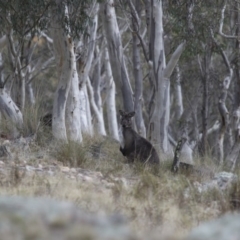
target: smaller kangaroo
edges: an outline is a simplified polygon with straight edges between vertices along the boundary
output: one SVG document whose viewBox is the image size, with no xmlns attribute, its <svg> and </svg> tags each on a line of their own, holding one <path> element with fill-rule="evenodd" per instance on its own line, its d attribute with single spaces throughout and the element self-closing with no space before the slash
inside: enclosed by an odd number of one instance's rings
<svg viewBox="0 0 240 240">
<path fill-rule="evenodd" d="M 143 163 L 158 164 L 160 163 L 160 161 L 157 153 L 155 149 L 149 141 L 142 137 L 136 132 L 132 129 L 132 123 L 131 119 L 135 114 L 135 112 L 130 112 L 128 113 L 121 110 L 119 110 L 120 116 L 120 120 L 121 128 L 122 132 L 123 142 L 120 147 L 120 150 L 124 156 L 126 156 L 129 162 L 134 162 L 134 160 L 137 160 Z"/>
</svg>

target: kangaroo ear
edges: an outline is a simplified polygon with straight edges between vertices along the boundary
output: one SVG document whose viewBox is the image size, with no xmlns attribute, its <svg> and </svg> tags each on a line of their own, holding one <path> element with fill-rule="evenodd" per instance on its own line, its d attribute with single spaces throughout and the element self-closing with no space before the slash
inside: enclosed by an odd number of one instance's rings
<svg viewBox="0 0 240 240">
<path fill-rule="evenodd" d="M 130 117 L 130 118 L 134 116 L 135 115 L 135 111 L 128 113 L 128 117 Z"/>
<path fill-rule="evenodd" d="M 119 111 L 120 116 L 123 116 L 124 114 L 124 113 L 120 108 Z"/>
</svg>

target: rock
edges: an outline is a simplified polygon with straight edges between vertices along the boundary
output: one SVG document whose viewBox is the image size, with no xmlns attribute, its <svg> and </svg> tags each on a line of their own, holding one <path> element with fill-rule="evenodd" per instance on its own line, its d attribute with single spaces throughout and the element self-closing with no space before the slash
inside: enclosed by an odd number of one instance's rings
<svg viewBox="0 0 240 240">
<path fill-rule="evenodd" d="M 228 172 L 220 172 L 216 174 L 215 173 L 214 179 L 217 183 L 218 187 L 222 190 L 224 190 L 230 186 L 233 182 L 237 180 L 237 176 L 235 174 Z"/>
<path fill-rule="evenodd" d="M 193 156 L 192 158 L 193 152 L 193 151 L 191 147 L 190 148 L 189 144 L 185 143 L 182 148 L 182 149 L 179 160 L 181 161 L 179 162 L 187 163 L 193 165 L 194 165 Z"/>
<path fill-rule="evenodd" d="M 213 240 L 239 240 L 240 238 L 240 214 L 228 214 L 218 219 L 204 223 L 199 226 L 191 231 L 187 238 L 187 240 L 208 240 L 206 239 Z"/>
<path fill-rule="evenodd" d="M 88 239 L 95 240 L 99 239 L 104 240 L 131 240 L 135 239 L 124 220 L 121 216 L 117 215 L 110 217 L 87 213 L 78 208 L 73 204 L 65 202 L 59 202 L 51 199 L 43 198 L 8 197 L 0 197 L 0 233 L 1 239 L 8 240 L 22 239 L 57 240 L 80 239 Z"/>
<path fill-rule="evenodd" d="M 68 173 L 70 170 L 70 168 L 65 166 L 60 166 L 61 171 L 65 173 Z"/>
<path fill-rule="evenodd" d="M 213 178 L 209 181 L 201 183 L 197 182 L 195 182 L 193 183 L 194 187 L 198 190 L 199 193 L 205 192 L 211 190 L 215 188 L 216 189 L 223 191 L 231 187 L 232 183 L 237 180 L 237 176 L 235 174 L 227 172 L 218 172 L 220 173 L 216 173 Z"/>
<path fill-rule="evenodd" d="M 5 147 L 5 145 L 1 145 L 0 148 L 0 159 L 2 157 L 6 157 L 10 156 L 9 150 L 8 152 L 6 145 Z"/>
</svg>

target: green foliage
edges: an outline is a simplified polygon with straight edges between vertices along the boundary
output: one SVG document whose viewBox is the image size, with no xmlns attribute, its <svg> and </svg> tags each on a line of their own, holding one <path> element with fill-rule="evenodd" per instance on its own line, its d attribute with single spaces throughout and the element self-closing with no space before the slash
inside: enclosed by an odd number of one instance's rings
<svg viewBox="0 0 240 240">
<path fill-rule="evenodd" d="M 47 24 L 47 17 L 46 13 L 52 5 L 54 1 L 49 1 L 27 0 L 12 0 L 8 1 L 2 0 L 0 2 L 0 8 L 1 10 L 0 15 L 2 28 L 13 28 L 19 36 L 23 36 L 29 33 L 34 34 L 38 29 L 42 29 L 46 28 Z"/>
<path fill-rule="evenodd" d="M 169 13 L 168 22 L 165 28 L 165 32 L 171 32 L 174 42 L 178 42 L 183 40 L 183 39 L 187 41 L 187 47 L 183 54 L 183 57 L 190 58 L 195 55 L 203 53 L 205 50 L 202 46 L 203 43 L 209 45 L 213 47 L 210 31 L 211 28 L 214 33 L 218 31 L 219 27 L 219 23 L 222 5 L 221 1 L 204 1 L 198 0 L 194 2 L 194 6 L 192 14 L 192 22 L 194 29 L 189 29 L 188 18 L 188 5 L 189 1 L 172 1 L 172 3 L 169 3 L 167 8 L 165 12 Z"/>
<path fill-rule="evenodd" d="M 33 37 L 39 30 L 47 29 L 51 20 L 51 15 L 57 16 L 60 22 L 63 26 L 65 30 L 69 29 L 70 25 L 71 33 L 72 37 L 79 37 L 86 29 L 87 24 L 89 23 L 91 19 L 89 15 L 88 10 L 91 5 L 94 1 L 92 0 L 85 1 L 87 0 L 71 0 L 56 2 L 58 1 L 52 0 L 41 1 L 35 0 L 9 0 L 11 1 L 0 0 L 0 27 L 6 31 L 13 29 L 18 35 L 22 37 L 30 33 Z M 69 18 L 66 18 L 65 11 L 65 6 L 67 6 L 69 14 Z"/>
</svg>

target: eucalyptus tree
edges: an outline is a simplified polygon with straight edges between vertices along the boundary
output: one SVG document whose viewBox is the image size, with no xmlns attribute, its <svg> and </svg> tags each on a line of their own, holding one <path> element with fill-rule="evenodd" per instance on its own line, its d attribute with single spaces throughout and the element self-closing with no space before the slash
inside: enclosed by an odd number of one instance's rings
<svg viewBox="0 0 240 240">
<path fill-rule="evenodd" d="M 0 1 L 0 10 L 1 44 L 1 48 L 0 50 L 2 55 L 4 78 L 1 85 L 2 106 L 0 110 L 5 118 L 10 120 L 17 128 L 21 130 L 23 123 L 23 119 L 22 112 L 25 107 L 25 98 L 26 94 L 25 89 L 26 84 L 28 87 L 28 93 L 30 93 L 31 84 L 30 83 L 32 77 L 31 74 L 35 71 L 33 66 L 37 62 L 32 60 L 33 52 L 36 46 L 32 41 L 38 24 L 40 27 L 43 23 L 42 17 L 49 5 L 49 2 L 27 1 L 19 1 L 15 0 L 13 1 Z M 12 128 L 13 136 L 16 137 L 15 130 L 14 125 Z"/>
<path fill-rule="evenodd" d="M 93 60 L 95 45 L 97 33 L 98 23 L 98 17 L 99 5 L 96 0 L 91 2 L 94 4 L 88 6 L 88 10 L 87 11 L 90 18 L 91 16 L 91 23 L 85 27 L 85 32 L 77 40 L 76 46 L 77 60 L 77 69 L 79 77 L 80 103 L 81 101 L 80 112 L 82 128 L 82 131 L 90 135 L 94 134 L 93 133 L 92 122 L 92 115 L 90 109 L 90 105 L 89 98 L 87 90 L 87 83 L 89 80 L 90 68 L 91 70 Z M 100 122 L 98 123 L 103 126 L 103 122 L 98 118 Z"/>
<path fill-rule="evenodd" d="M 143 74 L 141 57 L 140 52 L 140 39 L 142 40 L 146 27 L 145 28 L 144 27 L 142 32 L 141 33 L 142 28 L 142 24 L 140 16 L 144 6 L 143 4 L 136 0 L 132 2 L 131 0 L 128 2 L 131 13 L 132 25 L 132 57 L 133 67 L 134 83 L 135 81 L 134 88 L 135 88 L 134 95 L 134 101 L 135 119 L 136 125 L 138 132 L 141 136 L 146 137 L 146 129 L 145 124 L 143 118 L 143 108 L 144 106 L 143 101 L 144 103 L 143 94 Z"/>
<path fill-rule="evenodd" d="M 79 91 L 79 62 L 76 61 L 74 42 L 78 42 L 87 28 L 90 21 L 91 15 L 87 10 L 91 9 L 91 3 L 93 2 L 97 5 L 96 1 L 75 1 L 77 0 L 63 1 L 54 0 L 42 1 L 29 0 L 24 2 L 17 0 L 12 1 L 0 1 L 1 10 L 0 15 L 3 32 L 0 44 L 3 45 L 7 43 L 9 51 L 9 56 L 12 63 L 12 71 L 20 90 L 15 92 L 20 96 L 19 107 L 23 110 L 25 103 L 25 87 L 26 87 L 28 95 L 32 103 L 34 103 L 33 92 L 31 88 L 32 81 L 48 63 L 52 62 L 52 56 L 40 64 L 37 60 L 37 66 L 33 66 L 32 58 L 35 48 L 31 40 L 37 36 L 46 40 L 46 42 L 51 44 L 54 50 L 54 56 L 57 64 L 59 83 L 54 97 L 53 118 L 52 124 L 53 130 L 53 134 L 57 139 L 66 140 L 82 141 L 80 116 L 84 114 L 81 111 L 81 91 Z M 91 115 L 87 121 L 91 128 Z M 86 100 L 86 86 L 83 95 Z M 88 116 L 90 110 L 88 102 Z M 22 51 L 23 47 L 28 52 Z M 24 46 L 32 46 L 29 49 Z M 26 44 L 28 40 L 30 45 Z M 50 37 L 46 34 L 49 33 Z"/>
<path fill-rule="evenodd" d="M 105 0 L 101 5 L 101 13 L 103 21 L 104 31 L 105 37 L 106 37 L 109 56 L 113 76 L 117 89 L 121 90 L 121 97 L 123 105 L 125 111 L 129 112 L 134 110 L 133 91 L 130 83 L 129 76 L 126 65 L 124 57 L 122 42 L 118 24 L 117 19 L 115 8 L 113 0 Z"/>
<path fill-rule="evenodd" d="M 149 57 L 148 61 L 151 69 L 151 77 L 153 85 L 153 91 L 151 103 L 151 108 L 149 126 L 149 135 L 152 142 L 156 145 L 163 155 L 167 154 L 168 155 L 171 151 L 168 138 L 168 129 L 170 117 L 170 77 L 185 47 L 186 42 L 184 41 L 178 45 L 167 64 L 166 65 L 166 60 L 164 44 L 163 17 L 163 10 L 162 1 L 151 0 L 151 4 L 145 4 L 148 9 L 145 11 L 150 12 L 150 20 L 148 28 L 149 38 Z"/>
<path fill-rule="evenodd" d="M 168 11 L 174 18 L 175 23 L 171 30 L 176 36 L 187 39 L 187 47 L 181 62 L 182 70 L 181 68 L 183 82 L 185 82 L 185 88 L 183 92 L 187 91 L 190 100 L 188 104 L 186 94 L 183 95 L 185 107 L 192 104 L 192 114 L 193 118 L 188 122 L 191 124 L 188 135 L 191 139 L 197 141 L 201 155 L 212 154 L 219 163 L 223 163 L 225 159 L 231 159 L 234 163 L 239 153 L 239 132 L 238 127 L 239 98 L 238 91 L 239 87 L 238 80 L 238 57 L 236 57 L 238 46 L 238 23 L 239 5 L 238 1 L 206 1 L 190 0 L 185 2 L 175 1 L 168 5 Z M 197 104 L 191 99 L 195 99 L 198 98 Z M 234 132 L 235 136 L 231 133 Z"/>
</svg>

